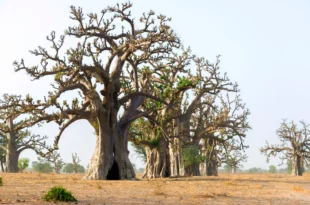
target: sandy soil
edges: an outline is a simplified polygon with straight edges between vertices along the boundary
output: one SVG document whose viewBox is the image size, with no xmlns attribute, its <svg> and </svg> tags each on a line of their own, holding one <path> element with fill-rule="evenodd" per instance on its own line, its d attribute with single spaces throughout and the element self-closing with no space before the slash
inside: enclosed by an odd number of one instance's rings
<svg viewBox="0 0 310 205">
<path fill-rule="evenodd" d="M 0 173 L 0 177 L 2 177 L 4 185 L 0 187 L 0 204 L 51 204 L 42 200 L 42 196 L 52 187 L 57 185 L 61 185 L 71 191 L 78 200 L 78 204 L 103 204 L 107 205 L 114 204 L 205 204 L 290 204 L 310 204 L 310 175 L 299 177 L 294 177 L 282 174 L 239 174 L 233 175 L 223 174 L 218 177 L 202 177 L 174 178 L 150 180 L 122 181 L 90 181 L 82 180 L 82 175 L 75 175 L 63 174 L 59 175 L 49 174 L 28 173 L 18 174 L 6 174 Z M 69 204 L 67 203 L 56 203 L 59 204 Z"/>
</svg>

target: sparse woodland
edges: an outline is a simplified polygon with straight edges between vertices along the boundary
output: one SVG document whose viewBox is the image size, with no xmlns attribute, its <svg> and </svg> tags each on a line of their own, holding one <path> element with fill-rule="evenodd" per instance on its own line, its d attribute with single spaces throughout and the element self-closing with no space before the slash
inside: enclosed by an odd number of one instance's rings
<svg viewBox="0 0 310 205">
<path fill-rule="evenodd" d="M 96 136 L 96 146 L 84 178 L 92 180 L 121 179 L 134 179 L 136 175 L 129 157 L 128 145 L 130 141 L 143 155 L 146 163 L 143 178 L 175 177 L 184 176 L 218 176 L 218 166 L 226 164 L 231 167 L 234 174 L 247 158 L 245 153 L 248 146 L 244 142 L 247 132 L 251 128 L 248 119 L 250 112 L 243 101 L 237 84 L 220 70 L 220 55 L 214 63 L 194 54 L 174 31 L 169 17 L 149 11 L 144 13 L 140 18 L 133 18 L 131 12 L 132 4 L 128 2 L 103 9 L 100 13 L 85 14 L 81 8 L 72 6 L 70 16 L 72 23 L 62 35 L 52 31 L 46 40 L 51 44 L 49 48 L 38 47 L 30 52 L 37 57 L 37 65 L 29 65 L 26 59 L 14 62 L 15 71 L 29 76 L 31 80 L 38 81 L 53 77 L 53 84 L 41 99 L 34 99 L 31 95 L 23 96 L 5 94 L 0 101 L 0 165 L 3 172 L 18 172 L 18 161 L 20 153 L 26 149 L 33 149 L 40 156 L 50 163 L 55 173 L 60 173 L 64 163 L 57 152 L 63 132 L 78 120 L 86 120 L 94 129 Z M 283 145 L 267 145 L 260 150 L 268 157 L 284 152 L 283 160 L 292 161 L 293 175 L 301 175 L 301 167 L 308 162 L 309 149 L 308 136 L 309 132 L 308 125 L 302 121 L 302 128 L 298 129 L 296 124 L 284 121 L 277 133 Z M 57 136 L 39 136 L 30 133 L 31 127 L 43 125 L 50 122 L 58 123 L 59 129 Z M 77 173 L 80 160 L 76 154 L 72 154 L 73 173 Z M 44 140 L 55 137 L 53 145 L 47 146 Z M 69 93 L 75 97 L 64 100 L 63 96 Z M 73 42 L 75 46 L 68 46 L 68 41 Z"/>
</svg>

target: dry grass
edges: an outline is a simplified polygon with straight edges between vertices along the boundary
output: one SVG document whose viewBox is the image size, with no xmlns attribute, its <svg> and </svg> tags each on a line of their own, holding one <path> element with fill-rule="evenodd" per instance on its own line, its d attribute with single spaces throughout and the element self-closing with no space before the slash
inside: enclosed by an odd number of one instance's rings
<svg viewBox="0 0 310 205">
<path fill-rule="evenodd" d="M 295 177 L 287 175 L 276 174 L 239 174 L 235 175 L 227 174 L 220 175 L 219 177 L 200 177 L 178 178 L 149 180 L 127 181 L 90 181 L 82 180 L 82 175 L 75 174 L 71 175 L 65 174 L 60 175 L 48 174 L 25 173 L 17 174 L 0 174 L 3 179 L 3 186 L 0 186 L 0 204 L 50 204 L 42 201 L 42 197 L 51 187 L 60 185 L 71 191 L 75 197 L 79 200 L 78 204 L 179 204 L 274 204 L 310 204 L 310 175 L 306 175 L 301 177 Z"/>
</svg>

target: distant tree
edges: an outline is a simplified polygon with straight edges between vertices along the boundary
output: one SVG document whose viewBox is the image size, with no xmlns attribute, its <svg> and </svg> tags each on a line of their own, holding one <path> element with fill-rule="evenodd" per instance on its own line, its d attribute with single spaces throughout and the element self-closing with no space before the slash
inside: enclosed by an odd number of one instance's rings
<svg viewBox="0 0 310 205">
<path fill-rule="evenodd" d="M 139 168 L 137 171 L 137 173 L 144 173 L 144 168 Z"/>
<path fill-rule="evenodd" d="M 267 172 L 267 171 L 260 168 L 252 167 L 254 168 L 249 169 L 248 172 L 251 173 L 263 173 Z"/>
<path fill-rule="evenodd" d="M 147 158 L 147 156 L 145 148 L 143 145 L 135 144 L 136 143 L 131 143 L 131 144 L 133 147 L 136 154 L 137 154 L 139 158 L 143 160 L 143 162 L 146 162 Z"/>
<path fill-rule="evenodd" d="M 27 167 L 28 169 L 29 163 L 29 159 L 27 158 L 23 158 L 19 160 L 18 163 L 18 167 L 20 172 L 23 172 Z"/>
<path fill-rule="evenodd" d="M 283 154 L 280 158 L 282 162 L 286 160 L 291 161 L 292 165 L 292 170 L 291 174 L 296 176 L 300 176 L 302 175 L 304 163 L 308 164 L 310 153 L 310 134 L 309 125 L 302 121 L 300 121 L 301 127 L 300 129 L 295 122 L 288 123 L 284 120 L 281 125 L 279 129 L 277 130 L 277 134 L 282 143 L 283 144 L 277 145 L 269 145 L 268 141 L 265 146 L 260 149 L 261 153 L 264 153 L 267 157 L 267 162 L 271 156 L 275 156 L 279 153 Z"/>
<path fill-rule="evenodd" d="M 272 165 L 270 165 L 269 168 L 269 173 L 277 173 L 277 169 L 276 166 Z"/>
<path fill-rule="evenodd" d="M 292 161 L 291 160 L 287 160 L 287 173 L 290 174 L 292 173 Z"/>
<path fill-rule="evenodd" d="M 63 161 L 60 157 L 60 154 L 57 152 L 55 151 L 45 156 L 46 160 L 51 163 L 51 165 L 54 171 L 54 173 L 59 174 L 61 170 L 65 163 Z"/>
<path fill-rule="evenodd" d="M 78 173 L 78 169 L 80 165 L 79 166 L 80 160 L 80 159 L 77 154 L 78 153 L 72 153 L 72 157 L 73 171 L 74 173 Z"/>
<path fill-rule="evenodd" d="M 224 166 L 224 172 L 229 173 L 233 172 L 232 171 L 232 167 L 226 164 Z"/>
<path fill-rule="evenodd" d="M 225 158 L 224 158 L 223 162 L 230 166 L 232 169 L 232 173 L 236 173 L 237 169 L 242 167 L 242 162 L 246 162 L 248 157 L 247 156 L 246 154 L 243 154 L 239 151 L 241 150 L 233 150 L 227 153 Z"/>
<path fill-rule="evenodd" d="M 33 171 L 41 173 L 49 173 L 53 172 L 53 169 L 49 162 L 45 160 L 41 159 L 39 159 L 39 162 L 35 161 L 32 162 L 32 167 Z"/>
<path fill-rule="evenodd" d="M 5 158 L 5 163 L 6 171 L 11 173 L 18 172 L 18 160 L 21 153 L 22 152 L 27 149 L 31 149 L 38 153 L 48 148 L 45 143 L 46 136 L 41 136 L 33 134 L 27 129 L 39 123 L 33 116 L 29 115 L 25 115 L 29 110 L 23 106 L 26 103 L 30 105 L 34 103 L 32 98 L 27 95 L 24 99 L 20 96 L 15 95 L 11 95 L 5 94 L 0 101 L 0 149 L 4 150 Z M 42 111 L 38 109 L 36 109 L 31 112 L 35 114 Z"/>
<path fill-rule="evenodd" d="M 63 168 L 63 172 L 66 173 L 74 173 L 74 167 L 72 163 L 66 163 Z M 85 173 L 85 168 L 81 165 L 78 164 L 77 167 L 77 172 L 75 173 Z"/>
</svg>

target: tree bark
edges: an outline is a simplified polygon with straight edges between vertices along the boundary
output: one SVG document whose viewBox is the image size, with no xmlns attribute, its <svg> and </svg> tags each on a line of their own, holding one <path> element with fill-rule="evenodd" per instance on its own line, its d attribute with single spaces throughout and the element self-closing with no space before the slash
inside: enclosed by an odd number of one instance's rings
<svg viewBox="0 0 310 205">
<path fill-rule="evenodd" d="M 16 140 L 16 136 L 14 132 L 12 131 L 7 134 L 7 139 L 8 139 L 7 143 L 6 158 L 6 172 L 11 173 L 17 173 L 19 169 L 18 168 L 18 164 L 19 152 L 16 150 L 18 149 Z M 7 126 L 11 129 L 13 129 L 13 122 L 11 118 L 8 118 L 7 121 Z"/>
<path fill-rule="evenodd" d="M 210 160 L 205 160 L 205 161 L 199 164 L 199 174 L 202 176 L 218 176 L 218 162 L 213 160 L 209 161 Z"/>
<path fill-rule="evenodd" d="M 98 113 L 97 121 L 99 125 L 98 129 L 95 127 L 98 131 L 96 138 L 96 144 L 95 151 L 91 159 L 87 173 L 84 179 L 99 180 L 103 179 L 107 179 L 109 173 L 110 171 L 114 172 L 109 175 L 110 176 L 115 174 L 115 178 L 118 178 L 118 173 L 114 170 L 118 168 L 114 166 L 112 171 L 113 163 L 114 165 L 113 140 L 115 136 L 115 130 L 110 124 L 111 120 L 110 120 L 108 115 L 104 114 Z"/>
<path fill-rule="evenodd" d="M 291 175 L 296 176 L 302 176 L 302 161 L 300 156 L 299 155 L 295 155 L 292 160 L 292 171 Z"/>
<path fill-rule="evenodd" d="M 5 173 L 3 172 L 5 172 L 3 162 L 1 160 L 0 164 L 1 168 L 1 172 Z"/>
<path fill-rule="evenodd" d="M 218 176 L 218 163 L 215 161 L 210 161 L 206 160 L 202 163 L 200 163 L 199 170 L 201 176 Z"/>
<path fill-rule="evenodd" d="M 125 125 L 119 129 L 119 131 L 118 135 L 115 139 L 114 146 L 114 162 L 118 167 L 119 175 L 119 179 L 131 179 L 135 178 L 135 172 L 133 167 L 129 159 L 128 140 L 130 126 L 129 125 Z"/>
<path fill-rule="evenodd" d="M 232 174 L 236 174 L 236 167 L 232 167 Z"/>
<path fill-rule="evenodd" d="M 179 176 L 184 176 L 185 174 L 185 170 L 183 160 L 182 151 L 180 141 L 180 139 L 176 138 L 173 141 L 173 143 L 169 143 L 169 151 L 170 169 L 170 176 L 174 177 Z M 189 171 L 188 169 L 187 171 Z"/>
<path fill-rule="evenodd" d="M 147 158 L 146 166 L 144 172 L 142 179 L 143 178 L 157 178 L 161 177 L 161 178 L 170 176 L 169 155 L 168 151 L 167 153 L 168 147 L 167 142 L 163 139 L 161 139 L 159 143 L 159 147 L 154 148 L 146 147 L 148 146 L 145 147 Z"/>
</svg>

